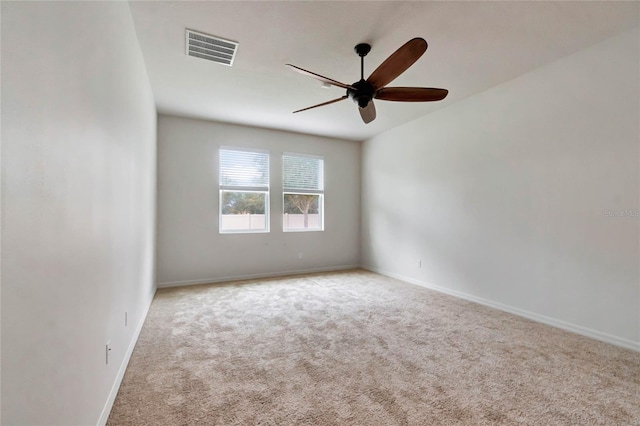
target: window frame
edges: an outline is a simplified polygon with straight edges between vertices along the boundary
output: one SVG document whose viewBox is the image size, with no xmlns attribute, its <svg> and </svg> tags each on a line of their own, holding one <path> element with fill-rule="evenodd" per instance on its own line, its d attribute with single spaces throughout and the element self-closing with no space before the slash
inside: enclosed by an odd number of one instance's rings
<svg viewBox="0 0 640 426">
<path fill-rule="evenodd" d="M 270 155 L 270 151 L 266 149 L 225 146 L 220 146 L 218 150 L 218 196 L 219 234 L 247 234 L 270 233 L 270 181 L 271 177 L 270 172 L 271 160 Z M 223 207 L 223 192 L 250 193 L 257 193 L 264 194 L 265 201 L 264 212 L 265 227 L 257 229 L 223 229 L 222 213 Z M 259 185 L 255 186 L 237 185 L 222 185 L 222 151 L 226 151 L 247 152 L 266 155 L 266 186 Z"/>
<path fill-rule="evenodd" d="M 282 228 L 283 232 L 321 232 L 325 230 L 325 204 L 324 200 L 325 196 L 325 189 L 324 156 L 290 152 L 283 152 L 281 157 L 282 165 Z M 285 195 L 318 195 L 318 227 L 310 228 L 287 228 L 285 217 Z M 319 170 L 320 175 L 318 178 L 320 189 L 290 188 L 285 186 L 285 156 L 315 159 L 321 161 L 321 166 Z"/>
</svg>

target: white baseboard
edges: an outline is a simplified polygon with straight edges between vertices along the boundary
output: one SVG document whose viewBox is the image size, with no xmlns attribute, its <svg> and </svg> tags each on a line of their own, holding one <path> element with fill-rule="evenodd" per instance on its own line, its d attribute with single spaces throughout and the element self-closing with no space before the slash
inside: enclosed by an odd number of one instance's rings
<svg viewBox="0 0 640 426">
<path fill-rule="evenodd" d="M 155 289 L 153 294 L 143 313 L 139 322 L 136 327 L 134 334 L 127 350 L 111 390 L 107 401 L 100 416 L 98 423 L 98 426 L 102 426 L 106 425 L 109 416 L 119 389 L 129 362 L 145 321 L 155 295 Z"/>
<path fill-rule="evenodd" d="M 584 327 L 553 318 L 513 307 L 455 290 L 453 290 L 405 276 L 362 264 L 360 268 L 373 272 L 433 290 L 456 297 L 526 318 L 538 322 L 581 335 L 610 344 L 640 352 L 640 343 L 627 339 Z"/>
<path fill-rule="evenodd" d="M 337 266 L 307 269 L 282 271 L 274 273 L 264 273 L 245 275 L 240 275 L 192 280 L 158 283 L 157 284 L 157 288 L 175 287 L 193 285 L 215 283 L 251 279 L 255 279 L 277 277 L 292 275 L 311 273 L 336 271 L 360 268 L 360 265 L 343 265 L 341 266 Z"/>
</svg>

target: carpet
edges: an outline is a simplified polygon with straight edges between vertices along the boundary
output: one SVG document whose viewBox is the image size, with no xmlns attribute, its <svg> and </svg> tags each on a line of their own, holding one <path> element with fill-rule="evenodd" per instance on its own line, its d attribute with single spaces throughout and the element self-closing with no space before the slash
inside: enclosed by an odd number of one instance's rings
<svg viewBox="0 0 640 426">
<path fill-rule="evenodd" d="M 581 425 L 640 425 L 640 354 L 367 271 L 347 271 L 174 288 L 158 290 L 138 340 L 108 420 L 108 425 Z"/>
</svg>

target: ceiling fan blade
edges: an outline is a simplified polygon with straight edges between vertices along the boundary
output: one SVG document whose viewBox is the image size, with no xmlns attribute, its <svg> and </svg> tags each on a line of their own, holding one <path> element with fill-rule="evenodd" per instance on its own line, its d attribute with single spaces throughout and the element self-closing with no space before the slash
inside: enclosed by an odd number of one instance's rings
<svg viewBox="0 0 640 426">
<path fill-rule="evenodd" d="M 447 95 L 449 91 L 445 89 L 433 88 L 403 87 L 386 87 L 381 89 L 376 93 L 375 98 L 377 99 L 391 101 L 414 102 L 419 102 L 438 101 L 444 99 Z"/>
<path fill-rule="evenodd" d="M 427 42 L 421 38 L 414 38 L 406 43 L 398 49 L 381 64 L 370 76 L 367 80 L 370 83 L 377 89 L 383 88 L 401 74 L 420 58 L 427 49 Z"/>
<path fill-rule="evenodd" d="M 309 76 L 323 82 L 339 87 L 346 89 L 355 89 L 351 86 L 337 81 L 312 72 L 290 64 L 286 64 L 286 66 L 301 74 Z"/>
<path fill-rule="evenodd" d="M 338 102 L 347 98 L 347 96 L 346 95 L 339 98 L 332 100 L 319 104 L 309 107 L 298 110 L 293 112 L 293 113 L 297 113 L 300 112 L 319 107 L 331 104 L 337 102 Z"/>
<path fill-rule="evenodd" d="M 375 106 L 373 100 L 370 100 L 366 107 L 362 108 L 359 107 L 359 110 L 361 117 L 365 124 L 367 124 L 373 121 L 376 117 L 376 111 Z"/>
</svg>

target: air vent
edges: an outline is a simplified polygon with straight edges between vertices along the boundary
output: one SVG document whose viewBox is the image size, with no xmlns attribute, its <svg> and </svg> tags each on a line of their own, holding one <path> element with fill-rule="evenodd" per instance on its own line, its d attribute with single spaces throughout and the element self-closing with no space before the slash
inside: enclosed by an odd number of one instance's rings
<svg viewBox="0 0 640 426">
<path fill-rule="evenodd" d="M 213 36 L 186 29 L 186 54 L 192 56 L 230 66 L 233 64 L 238 43 Z"/>
</svg>

